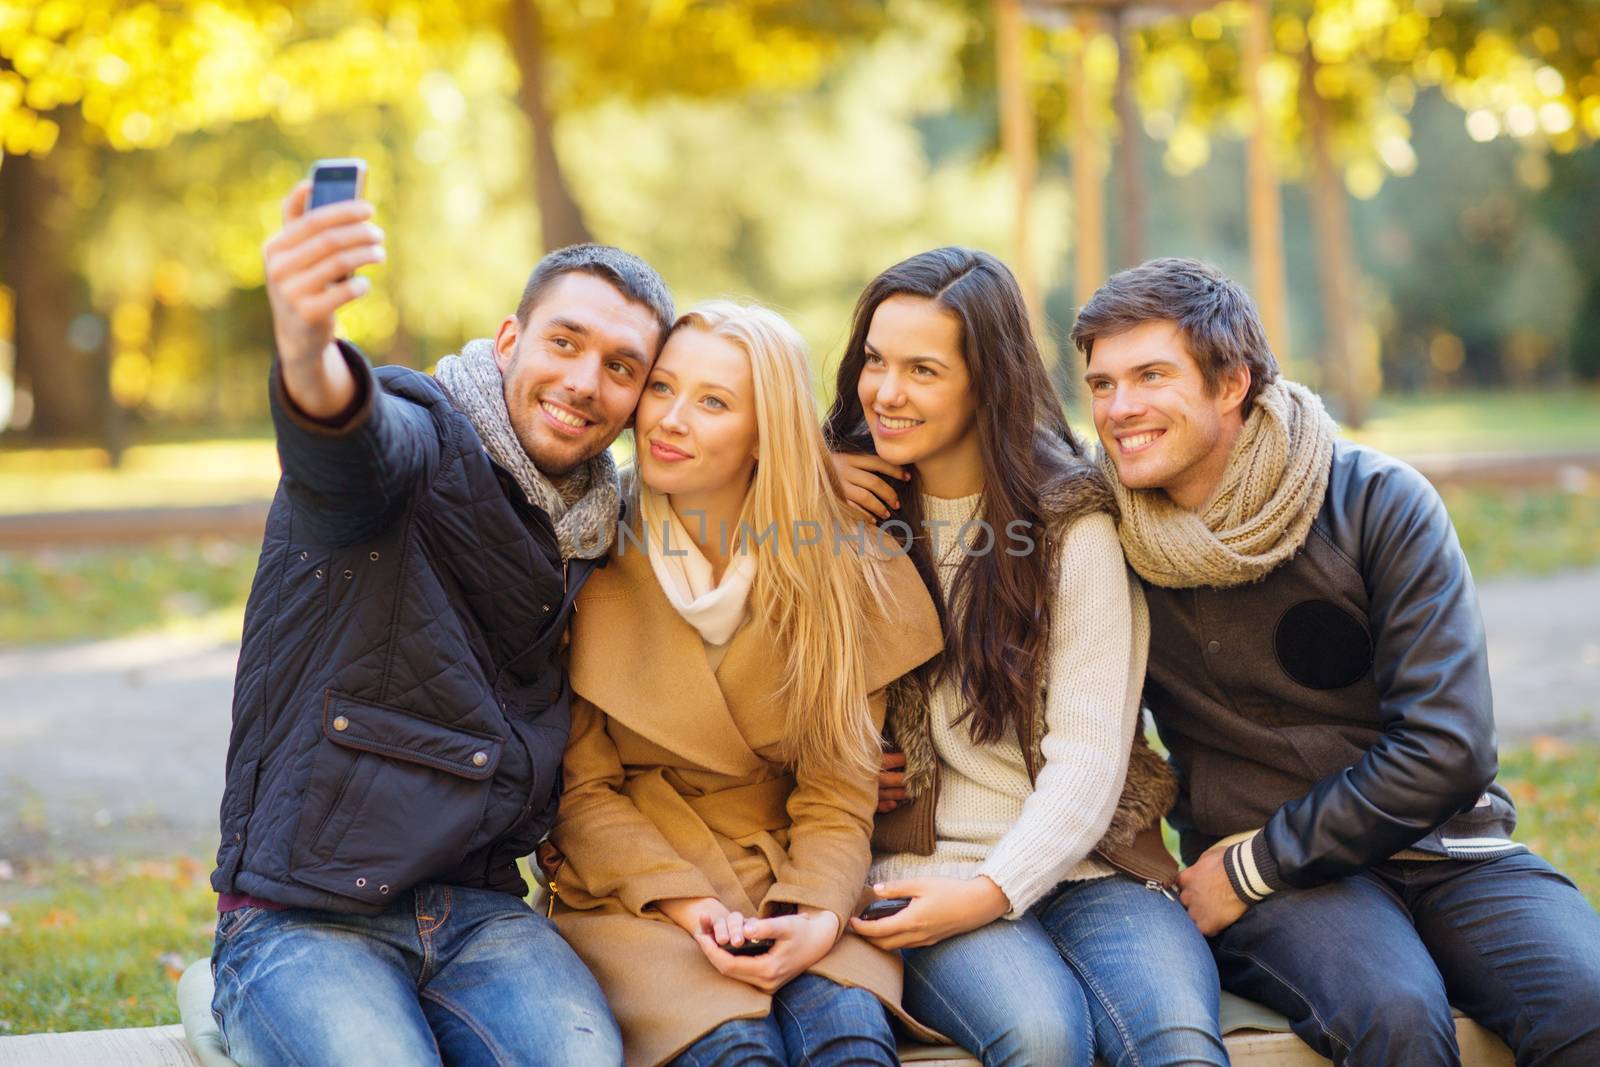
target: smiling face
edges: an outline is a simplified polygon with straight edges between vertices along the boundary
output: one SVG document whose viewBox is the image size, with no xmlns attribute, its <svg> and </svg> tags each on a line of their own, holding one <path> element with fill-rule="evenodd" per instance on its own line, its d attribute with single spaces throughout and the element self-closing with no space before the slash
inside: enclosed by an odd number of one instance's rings
<svg viewBox="0 0 1600 1067">
<path fill-rule="evenodd" d="M 672 333 L 650 375 L 636 412 L 639 474 L 644 484 L 655 491 L 674 496 L 712 494 L 735 487 L 741 495 L 749 485 L 760 450 L 754 381 L 749 356 L 733 342 L 702 329 L 687 326 Z"/>
<path fill-rule="evenodd" d="M 1242 424 L 1240 411 L 1251 377 L 1243 366 L 1225 376 L 1214 394 L 1210 392 L 1196 362 L 1186 349 L 1182 332 L 1174 322 L 1158 319 L 1094 340 L 1086 375 L 1097 432 L 1124 485 L 1132 489 L 1160 489 L 1181 506 L 1195 510 L 1207 501 L 1225 469 L 1231 446 Z"/>
<path fill-rule="evenodd" d="M 902 294 L 886 298 L 875 308 L 865 342 L 865 358 L 857 385 L 857 393 L 878 455 L 895 464 L 917 466 L 927 490 L 937 496 L 959 496 L 981 488 L 981 465 L 978 454 L 977 399 L 968 365 L 962 353 L 962 322 L 954 313 L 927 298 Z"/>
<path fill-rule="evenodd" d="M 650 309 L 627 298 L 606 280 L 588 273 L 573 272 L 557 278 L 521 324 L 514 315 L 503 321 L 496 339 L 497 362 L 501 370 L 510 422 L 523 448 L 544 474 L 559 478 L 606 449 L 628 425 L 650 367 L 659 337 L 659 325 Z"/>
</svg>

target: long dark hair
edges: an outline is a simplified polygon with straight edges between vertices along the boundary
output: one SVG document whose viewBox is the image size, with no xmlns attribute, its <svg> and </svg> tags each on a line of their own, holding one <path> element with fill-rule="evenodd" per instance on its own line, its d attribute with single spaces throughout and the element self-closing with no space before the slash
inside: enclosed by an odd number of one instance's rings
<svg viewBox="0 0 1600 1067">
<path fill-rule="evenodd" d="M 1083 449 L 1068 425 L 1041 358 L 1021 291 L 1009 268 L 991 254 L 960 247 L 944 247 L 916 255 L 887 269 L 868 285 L 857 302 L 824 433 L 835 452 L 872 452 L 874 448 L 857 388 L 866 357 L 865 342 L 877 306 L 893 295 L 925 297 L 954 314 L 961 324 L 961 346 L 977 401 L 976 417 L 985 483 L 979 514 L 996 536 L 992 552 L 966 554 L 955 576 L 947 609 L 923 525 L 916 469 L 900 491 L 901 509 L 892 516 L 910 528 L 909 552 L 938 609 L 947 634 L 945 655 L 918 671 L 915 681 L 924 698 L 940 677 L 956 677 L 971 736 L 976 743 L 998 742 L 1012 727 L 1019 739 L 1026 736 L 1036 702 L 1049 636 L 1054 577 L 1040 492 L 1082 461 Z M 1037 547 L 1024 555 L 1005 552 L 1007 531 L 1018 521 L 1026 524 Z M 885 523 L 885 529 L 903 538 L 903 531 Z"/>
</svg>

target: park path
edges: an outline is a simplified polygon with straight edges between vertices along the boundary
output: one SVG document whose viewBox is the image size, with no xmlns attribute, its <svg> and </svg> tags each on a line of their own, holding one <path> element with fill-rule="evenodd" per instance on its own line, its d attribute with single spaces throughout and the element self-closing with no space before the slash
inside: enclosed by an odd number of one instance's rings
<svg viewBox="0 0 1600 1067">
<path fill-rule="evenodd" d="M 102 854 L 139 856 L 206 855 L 214 848 L 237 646 L 191 638 L 144 636 L 90 643 L 0 651 L 0 862 Z M 1542 735 L 1600 741 L 1600 569 L 1547 577 L 1509 578 L 1482 583 L 1480 597 L 1487 627 L 1497 716 L 1502 744 Z"/>
</svg>

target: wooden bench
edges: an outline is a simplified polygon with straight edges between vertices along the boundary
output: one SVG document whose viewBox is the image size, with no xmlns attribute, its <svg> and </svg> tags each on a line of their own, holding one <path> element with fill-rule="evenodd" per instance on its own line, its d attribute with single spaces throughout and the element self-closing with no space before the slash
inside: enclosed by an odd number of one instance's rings
<svg viewBox="0 0 1600 1067">
<path fill-rule="evenodd" d="M 238 1067 L 224 1054 L 209 1006 L 212 981 L 208 960 L 199 960 L 187 969 L 179 984 L 179 1000 L 185 1022 L 168 1026 L 0 1038 L 0 1067 Z M 1287 1030 L 1286 1021 L 1257 1004 L 1224 994 L 1223 1021 L 1228 1051 L 1234 1067 L 1325 1067 L 1328 1063 Z M 1500 1040 L 1479 1025 L 1457 1015 L 1457 1031 L 1464 1067 L 1513 1067 L 1513 1056 Z M 977 1067 L 977 1062 L 958 1049 L 909 1046 L 901 1049 L 902 1062 L 920 1067 Z"/>
</svg>

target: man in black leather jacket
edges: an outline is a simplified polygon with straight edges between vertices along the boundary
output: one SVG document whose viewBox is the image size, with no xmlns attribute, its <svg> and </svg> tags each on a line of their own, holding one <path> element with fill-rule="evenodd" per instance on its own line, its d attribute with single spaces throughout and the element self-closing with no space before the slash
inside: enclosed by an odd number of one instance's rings
<svg viewBox="0 0 1600 1067">
<path fill-rule="evenodd" d="M 581 244 L 546 255 L 493 338 L 473 341 L 429 375 L 393 366 L 373 370 L 350 344 L 334 341 L 334 312 L 367 291 L 358 269 L 384 258 L 370 203 L 352 200 L 307 211 L 305 182 L 285 202 L 285 226 L 264 248 L 276 346 L 270 396 L 284 473 L 271 510 L 245 618 L 213 885 L 219 893 L 213 1009 L 232 1057 L 245 1067 L 273 1064 L 618 1064 L 621 1036 L 597 982 L 544 916 L 529 909 L 518 867 L 553 823 L 571 704 L 562 641 L 578 590 L 607 555 L 621 510 L 616 472 L 606 450 L 630 419 L 674 310 L 664 283 L 647 264 L 615 248 Z"/>
<path fill-rule="evenodd" d="M 1497 753 L 1483 631 L 1470 572 L 1439 496 L 1419 474 L 1396 460 L 1339 439 L 1315 394 L 1281 378 L 1250 297 L 1214 268 L 1192 260 L 1164 259 L 1113 276 L 1081 311 L 1072 336 L 1085 357 L 1094 418 L 1120 505 L 1123 546 L 1146 591 L 1153 625 L 1145 697 L 1183 785 L 1172 819 L 1188 867 L 1180 877 L 1181 899 L 1213 946 L 1224 987 L 1282 1011 L 1305 1042 L 1337 1063 L 1382 1065 L 1458 1063 L 1451 1003 L 1502 1036 L 1523 1064 L 1600 1064 L 1600 921 L 1569 880 L 1511 839 L 1516 811 L 1496 775 Z"/>
</svg>

